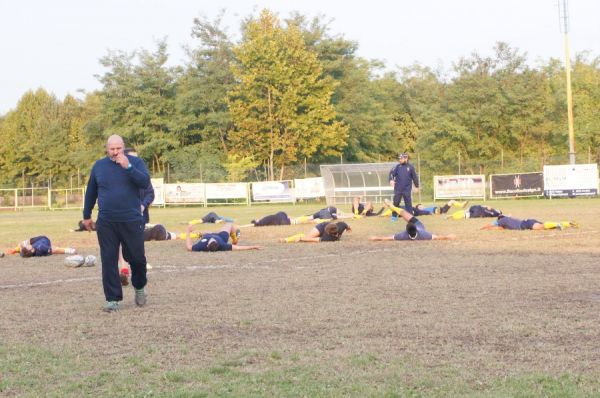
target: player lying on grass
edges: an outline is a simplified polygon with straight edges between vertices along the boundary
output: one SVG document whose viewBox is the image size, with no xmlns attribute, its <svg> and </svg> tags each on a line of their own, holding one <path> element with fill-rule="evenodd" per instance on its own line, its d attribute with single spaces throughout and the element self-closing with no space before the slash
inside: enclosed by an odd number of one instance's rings
<svg viewBox="0 0 600 398">
<path fill-rule="evenodd" d="M 291 220 L 291 224 L 301 224 L 313 222 L 319 222 L 328 221 L 340 219 L 355 218 L 362 217 L 359 215 L 355 215 L 353 210 L 353 214 L 342 213 L 337 207 L 329 206 L 318 211 L 311 215 L 301 216 Z"/>
<path fill-rule="evenodd" d="M 413 208 L 414 216 L 433 215 L 444 214 L 448 212 L 451 207 L 465 207 L 468 203 L 468 201 L 462 201 L 450 200 L 443 206 L 426 206 L 422 204 L 418 204 Z M 390 208 L 386 208 L 380 215 L 383 217 L 389 217 L 393 215 L 393 210 Z M 397 208 L 403 209 L 401 206 Z"/>
<path fill-rule="evenodd" d="M 366 217 L 377 216 L 381 215 L 385 208 L 386 207 L 382 207 L 376 214 L 374 211 L 373 204 L 369 201 L 363 202 L 361 197 L 354 197 L 352 205 L 352 213 L 356 216 L 361 216 Z"/>
<path fill-rule="evenodd" d="M 515 218 L 509 216 L 499 215 L 498 219 L 489 224 L 485 225 L 480 229 L 485 230 L 499 230 L 503 229 L 514 230 L 539 230 L 560 229 L 560 230 L 571 227 L 577 228 L 578 224 L 572 221 L 550 222 L 543 222 L 533 219 L 527 219 L 523 220 Z"/>
<path fill-rule="evenodd" d="M 285 212 L 281 211 L 274 214 L 268 215 L 262 218 L 252 220 L 250 224 L 243 225 L 240 227 L 255 227 L 268 226 L 291 225 L 292 223 L 292 219 Z"/>
<path fill-rule="evenodd" d="M 306 235 L 302 233 L 279 240 L 283 243 L 307 242 L 311 242 L 315 243 L 329 241 L 338 241 L 345 231 L 351 232 L 352 230 L 349 225 L 342 221 L 336 222 L 325 221 L 318 224 Z"/>
<path fill-rule="evenodd" d="M 233 223 L 233 219 L 230 218 L 217 215 L 215 212 L 210 212 L 200 219 L 195 219 L 188 222 L 189 225 L 192 225 L 204 223 L 211 223 L 215 224 L 217 223 L 226 222 Z"/>
<path fill-rule="evenodd" d="M 497 217 L 502 214 L 502 211 L 493 208 L 489 206 L 477 205 L 473 205 L 467 210 L 460 210 L 452 214 L 447 216 L 446 219 L 451 219 L 455 220 L 475 218 Z"/>
<path fill-rule="evenodd" d="M 451 207 L 457 207 L 464 208 L 468 203 L 468 201 L 449 200 L 445 205 L 440 207 L 438 206 L 429 206 L 427 207 L 422 204 L 418 204 L 414 207 L 413 212 L 415 216 L 432 215 L 446 214 Z"/>
<path fill-rule="evenodd" d="M 300 224 L 311 222 L 315 222 L 317 220 L 322 220 L 318 217 L 315 217 L 315 215 L 332 218 L 337 218 L 337 209 L 332 214 L 331 210 L 323 209 L 313 215 L 305 216 L 301 216 L 297 218 L 291 218 L 285 212 L 281 211 L 274 214 L 268 215 L 262 218 L 252 220 L 250 224 L 240 226 L 240 228 L 251 227 L 274 226 Z"/>
<path fill-rule="evenodd" d="M 240 231 L 231 223 L 226 223 L 218 233 L 201 233 L 201 239 L 194 244 L 193 245 L 191 236 L 194 226 L 190 224 L 187 228 L 186 241 L 186 247 L 188 251 L 202 251 L 206 252 L 240 250 L 256 250 L 262 248 L 259 246 L 246 246 L 238 245 L 238 241 L 240 236 Z M 231 237 L 232 243 L 227 243 Z"/>
<path fill-rule="evenodd" d="M 10 249 L 6 252 L 9 254 L 14 254 L 19 253 L 21 257 L 31 257 L 46 256 L 54 254 L 75 254 L 77 249 L 69 248 L 52 247 L 50 239 L 45 236 L 37 236 L 25 240 L 17 245 L 14 249 Z"/>
<path fill-rule="evenodd" d="M 178 233 L 167 231 L 166 227 L 162 224 L 146 224 L 144 231 L 144 241 L 160 241 L 167 240 L 186 239 L 186 233 Z M 191 233 L 191 238 L 198 238 L 202 235 L 198 233 Z"/>
<path fill-rule="evenodd" d="M 383 202 L 390 208 L 398 214 L 407 222 L 405 231 L 403 231 L 397 234 L 388 236 L 376 236 L 370 237 L 370 240 L 375 241 L 412 240 L 447 240 L 454 239 L 456 235 L 436 235 L 426 231 L 425 227 L 417 218 L 407 211 L 398 207 L 391 205 L 387 199 Z"/>
</svg>

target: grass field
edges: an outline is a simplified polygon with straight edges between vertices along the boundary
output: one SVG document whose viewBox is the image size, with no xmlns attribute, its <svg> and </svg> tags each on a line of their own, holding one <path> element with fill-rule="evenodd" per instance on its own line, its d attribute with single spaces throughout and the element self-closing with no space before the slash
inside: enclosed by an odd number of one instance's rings
<svg viewBox="0 0 600 398">
<path fill-rule="evenodd" d="M 489 219 L 448 221 L 438 216 L 421 217 L 428 230 L 438 234 L 457 233 L 456 241 L 404 242 L 368 242 L 368 236 L 392 234 L 404 228 L 404 223 L 381 218 L 350 220 L 353 232 L 334 244 L 280 244 L 276 239 L 311 229 L 310 225 L 243 229 L 241 244 L 263 244 L 261 252 L 187 253 L 182 241 L 148 242 L 145 249 L 150 264 L 147 307 L 135 308 L 131 286 L 126 289 L 122 309 L 116 314 L 104 314 L 100 267 L 70 269 L 63 265 L 64 255 L 25 259 L 13 255 L 0 259 L 0 396 L 256 397 L 271 396 L 318 397 L 446 397 L 450 396 L 501 397 L 599 397 L 600 389 L 600 199 L 574 200 L 530 200 L 489 202 L 494 206 L 519 218 L 578 221 L 581 228 L 558 231 L 478 231 Z M 79 211 L 0 212 L 0 242 L 5 249 L 30 236 L 48 234 L 55 246 L 76 246 L 81 253 L 99 255 L 95 233 L 71 233 L 81 215 Z M 210 208 L 222 215 L 235 217 L 241 224 L 283 208 L 291 216 L 313 212 L 324 205 L 301 205 Z M 206 208 L 151 209 L 151 221 L 164 223 L 171 231 L 185 231 L 181 222 L 204 215 Z"/>
</svg>

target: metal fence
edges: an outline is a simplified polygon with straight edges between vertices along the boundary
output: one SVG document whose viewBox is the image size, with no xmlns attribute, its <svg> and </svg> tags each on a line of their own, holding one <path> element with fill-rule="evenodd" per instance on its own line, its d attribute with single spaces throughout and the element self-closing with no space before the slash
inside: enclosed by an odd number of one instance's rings
<svg viewBox="0 0 600 398">
<path fill-rule="evenodd" d="M 75 188 L 53 189 L 47 187 L 43 188 L 29 187 L 31 188 L 24 188 L 0 189 L 0 209 L 32 209 L 36 208 L 59 209 L 83 209 L 84 188 Z"/>
</svg>

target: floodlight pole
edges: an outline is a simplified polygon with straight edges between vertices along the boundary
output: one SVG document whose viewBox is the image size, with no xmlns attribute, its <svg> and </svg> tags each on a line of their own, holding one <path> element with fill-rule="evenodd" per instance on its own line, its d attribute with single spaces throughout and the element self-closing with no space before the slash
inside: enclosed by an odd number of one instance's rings
<svg viewBox="0 0 600 398">
<path fill-rule="evenodd" d="M 573 106 L 572 99 L 571 78 L 570 53 L 569 45 L 568 34 L 569 21 L 567 0 L 561 0 L 559 7 L 559 16 L 562 21 L 561 25 L 564 35 L 565 59 L 566 81 L 567 102 L 568 112 L 568 127 L 569 149 L 569 164 L 576 164 L 575 157 L 574 126 L 573 117 Z"/>
</svg>

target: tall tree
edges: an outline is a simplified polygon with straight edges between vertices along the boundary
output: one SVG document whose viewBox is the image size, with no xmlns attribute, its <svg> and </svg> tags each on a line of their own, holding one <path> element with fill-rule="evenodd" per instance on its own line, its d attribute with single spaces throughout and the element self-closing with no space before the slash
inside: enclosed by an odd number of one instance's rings
<svg viewBox="0 0 600 398">
<path fill-rule="evenodd" d="M 165 41 L 159 41 L 155 53 L 144 50 L 131 54 L 120 52 L 112 53 L 101 59 L 102 65 L 110 69 L 99 79 L 104 86 L 102 92 L 104 121 L 107 127 L 106 135 L 117 133 L 123 136 L 127 145 L 134 145 L 142 157 L 149 161 L 154 172 L 164 173 L 164 162 L 163 155 L 168 151 L 179 146 L 181 141 L 173 124 L 175 111 L 176 79 L 179 70 L 165 66 L 168 60 L 167 47 Z M 131 61 L 137 56 L 139 63 L 135 64 Z"/>
<path fill-rule="evenodd" d="M 348 128 L 335 119 L 335 112 L 330 100 L 335 86 L 332 80 L 322 77 L 322 68 L 315 53 L 307 49 L 300 31 L 294 24 L 282 27 L 278 19 L 269 10 L 263 10 L 258 18 L 247 21 L 242 42 L 233 49 L 237 62 L 231 67 L 238 84 L 229 92 L 230 109 L 234 123 L 234 129 L 229 136 L 236 153 L 244 157 L 253 155 L 257 161 L 265 162 L 268 179 L 274 179 L 275 167 L 279 165 L 282 175 L 284 166 L 304 158 L 309 158 L 318 151 L 326 155 L 337 155 L 344 146 Z"/>
<path fill-rule="evenodd" d="M 228 132 L 232 127 L 227 101 L 227 93 L 234 85 L 234 78 L 230 68 L 233 59 L 232 44 L 221 25 L 222 13 L 213 22 L 202 18 L 195 18 L 192 30 L 192 36 L 198 43 L 188 49 L 189 60 L 184 72 L 178 81 L 178 90 L 176 100 L 176 117 L 177 129 L 180 133 L 181 141 L 180 145 L 186 147 L 186 155 L 190 162 L 183 162 L 178 149 L 166 154 L 176 175 L 189 175 L 202 169 L 202 179 L 208 176 L 223 176 L 225 170 L 222 165 L 225 161 L 228 150 Z"/>
</svg>

